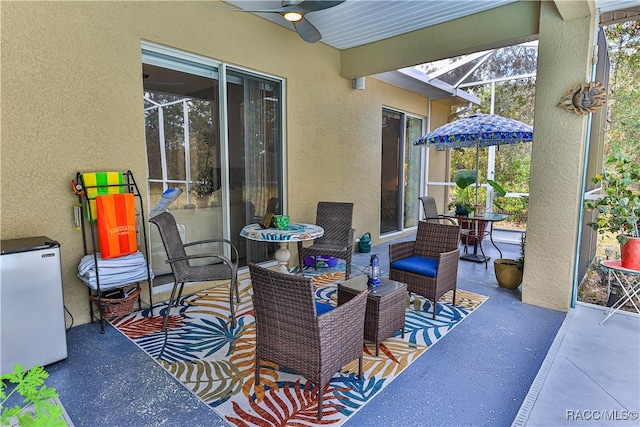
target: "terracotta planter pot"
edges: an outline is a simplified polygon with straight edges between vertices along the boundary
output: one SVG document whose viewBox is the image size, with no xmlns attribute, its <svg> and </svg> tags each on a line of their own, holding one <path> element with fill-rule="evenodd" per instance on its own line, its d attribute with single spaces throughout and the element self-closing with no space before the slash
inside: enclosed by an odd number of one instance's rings
<svg viewBox="0 0 640 427">
<path fill-rule="evenodd" d="M 474 233 L 470 234 L 461 233 L 461 243 L 468 245 L 474 245 L 476 240 L 475 236 L 475 229 L 476 225 L 475 222 L 463 218 L 459 218 L 458 220 L 462 230 L 472 230 Z M 485 231 L 488 221 L 479 221 L 477 225 L 478 225 L 478 236 L 484 236 Z"/>
<path fill-rule="evenodd" d="M 633 237 L 629 237 L 627 242 L 623 245 L 620 246 L 621 259 L 622 267 L 629 269 L 634 270 L 640 271 L 640 238 Z"/>
<path fill-rule="evenodd" d="M 511 289 L 516 289 L 521 284 L 523 277 L 523 272 L 517 266 L 515 260 L 511 259 L 504 259 L 500 258 L 494 260 L 494 272 L 499 285 L 504 288 Z"/>
<path fill-rule="evenodd" d="M 201 197 L 196 197 L 196 208 L 200 209 L 205 208 L 207 208 L 209 204 L 209 196 L 203 196 L 205 197 L 199 196 Z"/>
</svg>

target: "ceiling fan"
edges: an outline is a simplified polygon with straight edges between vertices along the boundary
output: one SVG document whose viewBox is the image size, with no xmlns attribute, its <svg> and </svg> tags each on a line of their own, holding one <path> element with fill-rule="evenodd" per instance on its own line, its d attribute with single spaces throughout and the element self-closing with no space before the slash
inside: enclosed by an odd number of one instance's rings
<svg viewBox="0 0 640 427">
<path fill-rule="evenodd" d="M 321 35 L 315 26 L 305 19 L 305 14 L 334 7 L 345 2 L 346 0 L 337 1 L 283 0 L 280 8 L 264 9 L 240 9 L 226 8 L 205 4 L 207 6 L 219 9 L 242 12 L 269 13 L 277 13 L 283 16 L 286 20 L 291 22 L 299 36 L 308 43 L 315 43 L 321 39 Z"/>
</svg>

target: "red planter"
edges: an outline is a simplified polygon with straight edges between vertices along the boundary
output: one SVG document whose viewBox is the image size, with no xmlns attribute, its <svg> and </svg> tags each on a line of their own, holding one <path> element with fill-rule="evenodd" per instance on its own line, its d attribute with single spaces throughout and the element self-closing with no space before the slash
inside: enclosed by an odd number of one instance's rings
<svg viewBox="0 0 640 427">
<path fill-rule="evenodd" d="M 633 237 L 629 237 L 626 243 L 620 246 L 621 258 L 622 267 L 628 269 L 640 271 L 640 238 Z"/>
<path fill-rule="evenodd" d="M 476 223 L 467 219 L 463 218 L 458 218 L 459 223 L 462 231 L 461 236 L 461 243 L 468 245 L 474 245 L 476 240 L 475 235 L 476 235 L 475 231 Z M 478 223 L 477 236 L 484 236 L 486 227 L 489 221 L 477 221 Z M 465 230 L 471 230 L 471 233 L 465 233 Z"/>
</svg>

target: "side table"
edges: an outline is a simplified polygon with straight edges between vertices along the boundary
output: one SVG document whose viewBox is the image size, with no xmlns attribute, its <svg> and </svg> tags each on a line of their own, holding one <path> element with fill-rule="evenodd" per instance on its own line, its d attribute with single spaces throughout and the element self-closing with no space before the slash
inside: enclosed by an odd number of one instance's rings
<svg viewBox="0 0 640 427">
<path fill-rule="evenodd" d="M 609 309 L 607 316 L 600 322 L 600 326 L 610 317 L 629 301 L 633 306 L 640 315 L 640 309 L 638 305 L 640 305 L 640 271 L 623 268 L 620 260 L 600 260 L 601 266 L 608 270 L 622 290 L 623 294 Z"/>
<path fill-rule="evenodd" d="M 394 335 L 398 330 L 402 330 L 402 337 L 404 337 L 404 332 L 406 308 L 407 287 L 405 283 L 394 281 L 387 278 L 380 278 L 381 284 L 375 287 L 367 285 L 368 276 L 362 275 L 348 280 L 338 284 L 338 305 L 342 305 L 353 298 L 364 290 L 368 290 L 365 318 L 364 338 L 376 344 L 376 356 L 379 356 L 379 345 L 381 341 Z"/>
</svg>

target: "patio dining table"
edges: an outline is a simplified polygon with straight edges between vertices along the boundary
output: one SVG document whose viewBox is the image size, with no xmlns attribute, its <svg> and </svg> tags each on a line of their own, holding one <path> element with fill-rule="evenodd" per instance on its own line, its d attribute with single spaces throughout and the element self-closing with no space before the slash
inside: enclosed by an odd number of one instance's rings
<svg viewBox="0 0 640 427">
<path fill-rule="evenodd" d="M 259 224 L 251 224 L 244 226 L 240 233 L 240 236 L 250 240 L 266 242 L 279 242 L 279 248 L 275 254 L 275 258 L 279 264 L 278 271 L 284 273 L 289 273 L 288 265 L 291 255 L 288 247 L 288 243 L 315 239 L 323 236 L 325 232 L 323 228 L 314 224 L 307 224 L 301 223 L 299 224 L 290 224 L 286 229 L 282 230 L 270 227 L 266 228 Z"/>
<path fill-rule="evenodd" d="M 468 229 L 462 231 L 462 233 L 473 238 L 474 244 L 473 254 L 466 253 L 460 256 L 461 259 L 477 262 L 484 262 L 487 269 L 488 267 L 488 261 L 490 258 L 484 255 L 482 248 L 482 240 L 488 236 L 492 244 L 498 251 L 502 259 L 502 252 L 494 242 L 492 237 L 493 223 L 507 219 L 510 215 L 506 214 L 487 212 L 481 215 L 475 215 L 473 212 L 468 215 L 459 215 L 454 212 L 450 212 L 442 215 L 444 217 L 457 219 L 459 224 L 461 219 L 466 219 L 470 224 Z M 482 228 L 479 224 L 483 222 L 487 223 L 486 227 Z M 481 254 L 478 254 L 478 247 L 480 248 Z"/>
</svg>

